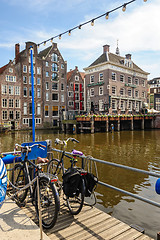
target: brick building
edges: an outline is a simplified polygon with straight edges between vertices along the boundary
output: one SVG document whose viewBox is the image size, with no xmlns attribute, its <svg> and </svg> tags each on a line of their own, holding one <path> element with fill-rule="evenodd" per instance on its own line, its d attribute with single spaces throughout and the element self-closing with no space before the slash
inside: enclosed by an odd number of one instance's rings
<svg viewBox="0 0 160 240">
<path fill-rule="evenodd" d="M 76 113 L 76 114 L 80 113 L 84 111 L 84 76 L 85 78 L 84 72 L 79 72 L 77 65 L 73 71 L 72 69 L 68 72 L 67 73 L 67 90 L 68 94 L 67 105 L 68 103 L 67 109 L 70 114 Z"/>
<path fill-rule="evenodd" d="M 0 113 L 1 111 L 0 118 L 0 124 L 3 125 L 12 125 L 12 129 L 17 129 L 21 128 L 21 92 L 22 94 L 21 79 L 18 75 L 16 70 L 15 65 L 11 60 L 10 62 L 1 68 L 0 69 L 0 97 L 1 95 L 0 102 Z"/>
<path fill-rule="evenodd" d="M 125 58 L 119 55 L 119 49 L 116 50 L 116 54 L 111 53 L 109 49 L 110 45 L 103 45 L 103 54 L 98 58 L 88 67 L 84 68 L 85 72 L 86 89 L 87 105 L 87 110 L 95 112 L 106 112 L 118 114 L 123 113 L 137 113 L 140 111 L 147 101 L 147 79 L 148 73 L 144 71 L 133 62 L 131 58 L 131 54 L 126 54 Z"/>
<path fill-rule="evenodd" d="M 66 84 L 67 64 L 64 60 L 60 52 L 57 47 L 57 43 L 53 43 L 51 46 L 45 49 L 38 54 L 38 58 L 39 57 L 42 59 L 43 65 L 43 80 L 42 84 L 43 90 L 43 105 L 44 109 L 43 120 L 44 124 L 52 126 L 59 126 L 61 122 L 63 113 L 66 109 Z"/>
<path fill-rule="evenodd" d="M 158 78 L 153 78 L 152 80 L 148 81 L 149 89 L 149 104 L 150 108 L 152 108 L 158 111 L 160 111 L 160 77 L 156 77 Z"/>
</svg>

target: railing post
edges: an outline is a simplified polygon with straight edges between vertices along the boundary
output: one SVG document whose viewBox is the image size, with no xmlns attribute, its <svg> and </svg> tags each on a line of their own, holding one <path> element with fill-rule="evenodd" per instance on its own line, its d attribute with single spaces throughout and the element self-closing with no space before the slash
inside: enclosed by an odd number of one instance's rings
<svg viewBox="0 0 160 240">
<path fill-rule="evenodd" d="M 94 133 L 94 117 L 92 115 L 91 120 L 91 133 Z"/>
</svg>

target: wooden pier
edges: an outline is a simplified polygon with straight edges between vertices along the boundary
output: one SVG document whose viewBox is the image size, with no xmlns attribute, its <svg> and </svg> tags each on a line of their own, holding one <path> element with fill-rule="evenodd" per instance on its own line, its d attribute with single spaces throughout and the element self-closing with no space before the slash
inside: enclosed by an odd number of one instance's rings
<svg viewBox="0 0 160 240">
<path fill-rule="evenodd" d="M 105 240 L 109 239 L 118 240 L 128 240 L 132 239 L 141 240 L 153 240 L 153 239 L 122 222 L 116 219 L 96 208 L 85 205 L 79 215 L 73 216 L 69 213 L 68 209 L 65 205 L 61 197 L 61 206 L 59 216 L 55 226 L 49 230 L 45 230 L 45 234 L 52 240 L 66 239 L 70 240 L 95 239 Z M 34 208 L 31 203 L 27 203 L 23 209 L 27 215 L 35 222 L 37 223 L 37 219 Z"/>
</svg>

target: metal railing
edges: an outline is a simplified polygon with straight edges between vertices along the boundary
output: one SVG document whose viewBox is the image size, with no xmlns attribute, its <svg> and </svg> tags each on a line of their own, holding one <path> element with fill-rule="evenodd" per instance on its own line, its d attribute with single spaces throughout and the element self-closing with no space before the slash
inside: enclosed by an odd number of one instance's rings
<svg viewBox="0 0 160 240">
<path fill-rule="evenodd" d="M 115 163 L 102 160 L 94 158 L 90 156 L 86 156 L 85 155 L 81 156 L 77 156 L 81 158 L 82 158 L 82 167 L 83 165 L 83 160 L 86 159 L 96 162 L 108 165 L 132 171 L 144 174 L 158 178 L 160 178 L 160 174 L 143 170 L 127 166 Z M 108 184 L 101 181 L 98 181 L 98 184 L 102 185 L 109 188 L 120 192 L 130 196 L 137 199 L 155 206 L 160 208 L 160 203 L 158 203 L 156 202 L 141 196 L 139 196 L 130 192 L 127 191 L 114 186 Z M 54 148 L 52 150 L 57 152 L 62 153 L 62 150 L 61 150 Z M 67 154 L 72 155 L 72 153 L 68 152 L 64 152 Z"/>
</svg>

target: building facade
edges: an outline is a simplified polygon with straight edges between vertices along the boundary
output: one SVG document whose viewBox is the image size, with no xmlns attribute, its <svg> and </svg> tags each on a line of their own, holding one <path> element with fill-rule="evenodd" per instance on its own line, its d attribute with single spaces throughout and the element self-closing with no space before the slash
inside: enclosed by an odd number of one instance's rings
<svg viewBox="0 0 160 240">
<path fill-rule="evenodd" d="M 73 113 L 78 114 L 82 113 L 84 110 L 84 77 L 84 72 L 79 72 L 77 65 L 74 70 L 71 69 L 67 74 L 67 93 L 68 91 L 67 100 L 67 109 L 70 115 L 73 115 Z"/>
<path fill-rule="evenodd" d="M 111 47 L 108 45 L 103 45 L 103 54 L 97 59 L 88 67 L 84 68 L 85 72 L 85 81 L 87 104 L 87 111 L 98 112 L 107 112 L 113 114 L 123 114 L 132 113 L 132 114 L 140 112 L 143 107 L 147 101 L 147 79 L 148 73 L 144 71 L 140 68 L 133 62 L 131 58 L 131 54 L 126 54 L 126 56 L 122 58 L 119 54 L 119 50 L 116 50 L 116 54 L 111 53 L 109 49 Z"/>
<path fill-rule="evenodd" d="M 52 43 L 52 45 L 39 53 L 38 58 L 39 56 L 42 60 L 43 64 L 43 80 L 42 84 L 43 90 L 43 123 L 48 126 L 59 126 L 61 123 L 63 114 L 66 109 L 66 99 L 67 93 L 66 95 L 67 71 L 67 63 L 63 58 L 60 52 L 57 47 L 57 43 Z"/>
<path fill-rule="evenodd" d="M 160 77 L 156 77 L 158 78 L 153 78 L 152 80 L 148 81 L 149 89 L 149 106 L 151 110 L 152 108 L 158 111 L 160 111 Z"/>
<path fill-rule="evenodd" d="M 11 125 L 12 129 L 17 129 L 21 128 L 21 103 L 22 105 L 21 98 L 22 91 L 21 82 L 21 78 L 19 78 L 16 70 L 14 62 L 10 61 L 9 63 L 1 68 L 0 69 L 0 97 L 1 95 L 0 102 L 0 113 L 1 111 L 0 118 L 0 123 L 2 126 L 5 125 Z"/>
</svg>

